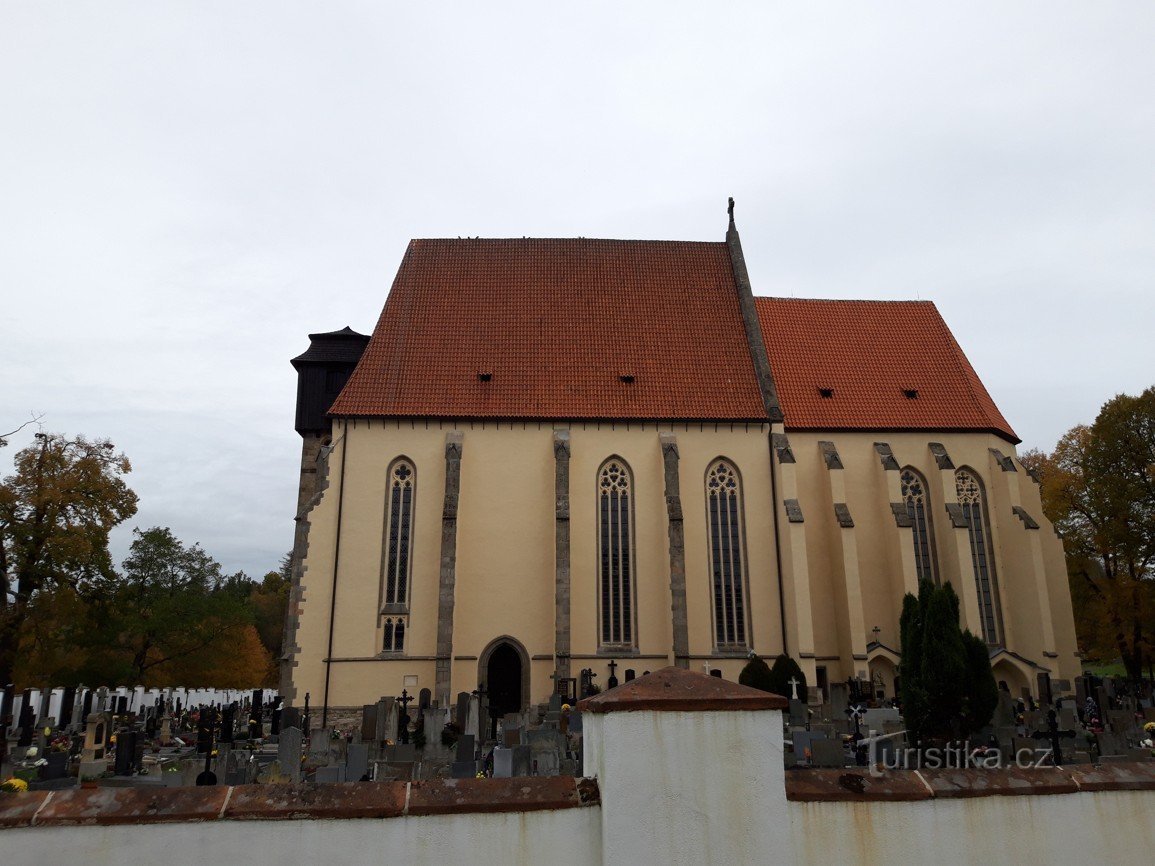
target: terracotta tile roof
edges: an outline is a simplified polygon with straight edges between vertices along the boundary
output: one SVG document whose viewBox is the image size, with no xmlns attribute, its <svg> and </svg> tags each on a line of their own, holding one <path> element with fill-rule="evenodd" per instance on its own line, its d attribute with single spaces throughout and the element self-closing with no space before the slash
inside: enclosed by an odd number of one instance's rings
<svg viewBox="0 0 1155 866">
<path fill-rule="evenodd" d="M 787 428 L 822 430 L 988 430 L 1015 442 L 1020 441 L 989 395 L 931 301 L 856 301 L 793 299 L 758 297 L 755 302 Z M 833 395 L 826 399 L 819 389 L 833 389 Z M 905 390 L 917 391 L 917 399 L 908 399 Z"/>
<path fill-rule="evenodd" d="M 766 418 L 745 338 L 728 250 L 724 243 L 566 239 L 444 239 L 411 241 L 364 357 L 329 412 L 334 415 L 544 418 L 760 420 Z"/>
</svg>

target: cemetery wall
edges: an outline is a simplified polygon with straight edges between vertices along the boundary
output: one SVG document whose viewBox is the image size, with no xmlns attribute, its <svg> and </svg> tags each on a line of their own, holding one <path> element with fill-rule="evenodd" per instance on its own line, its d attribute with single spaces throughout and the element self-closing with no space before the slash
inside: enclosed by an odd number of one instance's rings
<svg viewBox="0 0 1155 866">
<path fill-rule="evenodd" d="M 984 796 L 910 803 L 882 802 L 822 802 L 790 803 L 790 837 L 795 863 L 823 864 L 844 863 L 979 863 L 1072 864 L 1081 863 L 1150 864 L 1155 837 L 1151 815 L 1155 805 L 1155 791 L 1120 791 L 1046 796 Z"/>
</svg>

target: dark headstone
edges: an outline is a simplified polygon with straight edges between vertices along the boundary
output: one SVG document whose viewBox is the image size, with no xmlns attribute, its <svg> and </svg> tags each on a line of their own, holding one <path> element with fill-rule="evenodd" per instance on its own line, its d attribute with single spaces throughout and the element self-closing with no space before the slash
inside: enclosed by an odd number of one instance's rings
<svg viewBox="0 0 1155 866">
<path fill-rule="evenodd" d="M 634 669 L 626 669 L 624 678 L 625 682 L 629 682 L 635 679 L 636 674 Z"/>
<path fill-rule="evenodd" d="M 367 780 L 369 756 L 369 744 L 349 744 L 347 752 L 345 781 L 358 781 Z"/>
<path fill-rule="evenodd" d="M 128 776 L 133 775 L 136 752 L 136 745 L 137 733 L 123 727 L 117 733 L 117 739 L 115 757 L 114 774 L 120 776 Z"/>
<path fill-rule="evenodd" d="M 432 695 L 431 690 L 427 688 L 422 688 L 419 693 L 418 708 L 418 717 L 420 717 L 423 713 L 431 704 Z"/>
<path fill-rule="evenodd" d="M 300 708 L 294 707 L 285 707 L 282 711 L 281 723 L 282 731 L 288 727 L 292 727 L 302 729 L 302 712 Z"/>
<path fill-rule="evenodd" d="M 32 706 L 31 689 L 27 689 L 23 692 L 17 728 L 19 728 L 18 747 L 26 747 L 32 745 L 35 727 L 34 710 Z"/>
<path fill-rule="evenodd" d="M 471 761 L 475 760 L 476 751 L 474 735 L 464 734 L 457 740 L 456 760 L 460 762 L 465 761 Z"/>
<path fill-rule="evenodd" d="M 377 723 L 377 704 L 363 705 L 361 728 L 361 738 L 362 742 L 371 742 L 376 739 Z"/>
<path fill-rule="evenodd" d="M 252 692 L 252 702 L 250 711 L 249 726 L 249 735 L 250 739 L 257 739 L 263 737 L 263 697 L 264 693 L 262 689 L 257 689 Z"/>
<path fill-rule="evenodd" d="M 76 687 L 65 687 L 63 694 L 58 725 L 62 728 L 68 727 L 72 722 L 76 696 Z"/>
</svg>

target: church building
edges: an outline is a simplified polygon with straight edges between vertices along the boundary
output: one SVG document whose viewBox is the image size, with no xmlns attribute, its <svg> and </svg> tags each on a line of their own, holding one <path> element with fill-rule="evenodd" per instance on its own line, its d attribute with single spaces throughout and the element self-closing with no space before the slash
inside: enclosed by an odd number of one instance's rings
<svg viewBox="0 0 1155 866">
<path fill-rule="evenodd" d="M 558 683 L 590 669 L 597 683 L 674 664 L 736 679 L 749 655 L 793 655 L 815 687 L 857 678 L 892 696 L 899 662 L 899 617 L 903 596 L 924 579 L 954 585 L 964 626 L 987 640 L 997 680 L 1035 691 L 1041 674 L 1070 679 L 1080 672 L 1062 544 L 1042 512 L 1038 485 L 1016 456 L 1017 438 L 932 303 L 787 299 L 754 295 L 730 204 L 729 228 L 722 242 L 573 239 L 445 239 L 411 240 L 371 337 L 345 330 L 310 335 L 310 349 L 292 361 L 298 372 L 296 428 L 303 440 L 293 578 L 282 668 L 282 692 L 291 704 L 347 708 L 427 687 L 445 707 L 455 694 L 484 687 L 497 714 L 546 701 Z"/>
</svg>

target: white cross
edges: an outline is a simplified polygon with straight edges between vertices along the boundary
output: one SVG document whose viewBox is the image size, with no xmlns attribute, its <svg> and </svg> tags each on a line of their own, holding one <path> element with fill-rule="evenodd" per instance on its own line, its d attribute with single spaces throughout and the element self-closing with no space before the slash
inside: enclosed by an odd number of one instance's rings
<svg viewBox="0 0 1155 866">
<path fill-rule="evenodd" d="M 794 700 L 798 700 L 798 692 L 797 688 L 800 682 L 797 678 L 792 676 L 788 683 L 791 687 L 792 691 L 792 697 Z"/>
</svg>

